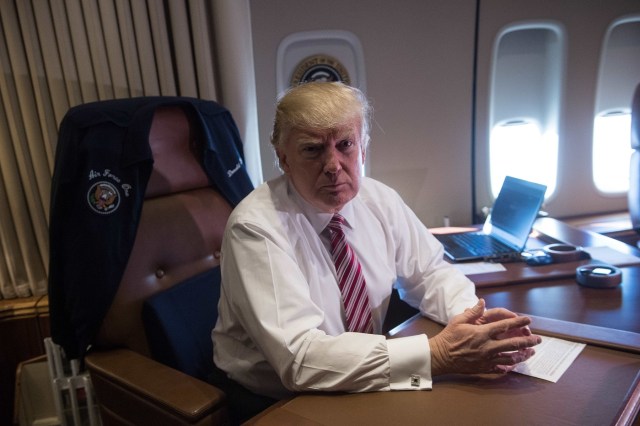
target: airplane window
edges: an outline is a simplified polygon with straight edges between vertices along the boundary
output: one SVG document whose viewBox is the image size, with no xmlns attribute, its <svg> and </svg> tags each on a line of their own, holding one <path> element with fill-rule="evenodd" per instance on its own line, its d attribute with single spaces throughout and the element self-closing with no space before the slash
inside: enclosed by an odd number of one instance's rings
<svg viewBox="0 0 640 426">
<path fill-rule="evenodd" d="M 629 171 L 631 152 L 630 140 L 631 120 L 630 112 L 631 98 L 638 81 L 638 70 L 640 66 L 640 16 L 625 16 L 611 24 L 603 41 L 597 85 L 593 123 L 592 156 L 592 177 L 594 185 L 598 191 L 605 195 L 620 196 L 627 192 L 629 187 Z"/>
<path fill-rule="evenodd" d="M 546 198 L 554 192 L 556 183 L 558 142 L 558 135 L 552 132 L 546 133 L 541 132 L 539 124 L 533 120 L 521 119 L 523 120 L 510 120 L 499 124 L 493 127 L 490 138 L 491 190 L 495 199 L 500 191 L 504 178 L 508 175 L 543 184 L 547 186 Z"/>
<path fill-rule="evenodd" d="M 547 185 L 546 199 L 551 197 L 556 188 L 558 161 L 558 128 L 561 94 L 564 35 L 562 28 L 550 23 L 513 24 L 496 37 L 491 81 L 488 155 L 491 194 L 496 198 L 504 179 L 508 175 Z"/>
<path fill-rule="evenodd" d="M 629 187 L 629 167 L 631 154 L 630 139 L 631 116 L 629 112 L 621 111 L 613 111 L 597 115 L 594 121 L 593 158 L 592 166 L 594 183 L 597 189 L 605 193 L 619 193 L 626 192 Z"/>
</svg>

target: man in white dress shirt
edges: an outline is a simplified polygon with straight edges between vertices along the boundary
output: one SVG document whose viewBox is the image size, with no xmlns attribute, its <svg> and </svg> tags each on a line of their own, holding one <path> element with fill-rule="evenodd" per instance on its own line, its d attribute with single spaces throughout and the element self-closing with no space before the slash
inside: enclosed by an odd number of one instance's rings
<svg viewBox="0 0 640 426">
<path fill-rule="evenodd" d="M 212 333 L 215 364 L 234 382 L 256 394 L 279 399 L 304 391 L 336 391 L 351 392 L 431 389 L 433 376 L 450 373 L 504 373 L 531 356 L 540 339 L 528 330 L 529 319 L 500 308 L 485 310 L 484 302 L 476 297 L 474 284 L 444 260 L 442 247 L 393 189 L 362 174 L 369 137 L 370 107 L 360 90 L 338 83 L 307 83 L 291 89 L 278 102 L 271 141 L 284 174 L 258 187 L 235 208 L 228 222 L 222 246 L 222 283 L 218 322 Z M 336 212 L 345 218 L 346 240 L 355 252 L 364 273 L 374 333 L 347 332 L 343 302 L 325 228 Z M 427 317 L 448 326 L 437 336 L 421 335 L 387 340 L 381 333 L 392 290 L 396 282 L 400 297 Z"/>
</svg>

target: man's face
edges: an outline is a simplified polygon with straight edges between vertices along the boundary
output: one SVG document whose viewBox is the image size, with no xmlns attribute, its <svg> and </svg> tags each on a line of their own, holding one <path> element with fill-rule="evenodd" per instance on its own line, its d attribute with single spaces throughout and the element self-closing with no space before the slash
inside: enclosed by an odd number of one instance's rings
<svg viewBox="0 0 640 426">
<path fill-rule="evenodd" d="M 322 211 L 334 213 L 340 211 L 345 204 L 356 196 L 359 189 L 361 173 L 365 157 L 365 153 L 362 147 L 360 120 L 355 119 L 347 124 L 334 130 L 322 131 L 309 131 L 294 129 L 290 131 L 287 137 L 276 150 L 282 170 L 288 175 L 296 189 L 306 201 Z"/>
</svg>

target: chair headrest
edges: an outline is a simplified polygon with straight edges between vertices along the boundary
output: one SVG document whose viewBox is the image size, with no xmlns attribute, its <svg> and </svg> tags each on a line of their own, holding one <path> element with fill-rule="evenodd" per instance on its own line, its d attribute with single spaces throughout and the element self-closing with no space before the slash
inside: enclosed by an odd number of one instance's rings
<svg viewBox="0 0 640 426">
<path fill-rule="evenodd" d="M 186 112 L 178 106 L 166 106 L 158 108 L 155 112 L 149 135 L 149 144 L 153 153 L 154 163 L 152 173 L 149 180 L 145 196 L 147 198 L 211 186 L 201 164 L 201 148 L 196 146 L 198 138 L 195 127 L 190 125 L 189 118 Z"/>
</svg>

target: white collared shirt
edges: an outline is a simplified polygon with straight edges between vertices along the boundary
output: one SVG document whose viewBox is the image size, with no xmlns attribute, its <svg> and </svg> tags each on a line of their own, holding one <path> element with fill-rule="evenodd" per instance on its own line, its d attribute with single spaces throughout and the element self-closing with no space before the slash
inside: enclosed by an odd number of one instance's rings
<svg viewBox="0 0 640 426">
<path fill-rule="evenodd" d="M 285 397 L 296 391 L 335 391 L 356 392 L 401 389 L 431 389 L 430 345 L 425 335 L 386 340 L 383 335 L 346 332 L 342 301 L 328 240 L 321 234 L 333 214 L 319 212 L 299 196 L 285 175 L 259 186 L 233 210 L 224 234 L 221 265 L 222 283 L 218 322 L 212 333 L 215 363 L 233 379 L 254 392 L 277 398 Z M 393 189 L 369 178 L 362 178 L 359 194 L 340 211 L 347 221 L 344 231 L 361 264 L 366 281 L 375 333 L 381 332 L 393 285 L 397 283 L 402 298 L 425 316 L 442 323 L 476 303 L 475 287 L 465 276 L 443 260 L 442 247 Z"/>
</svg>

